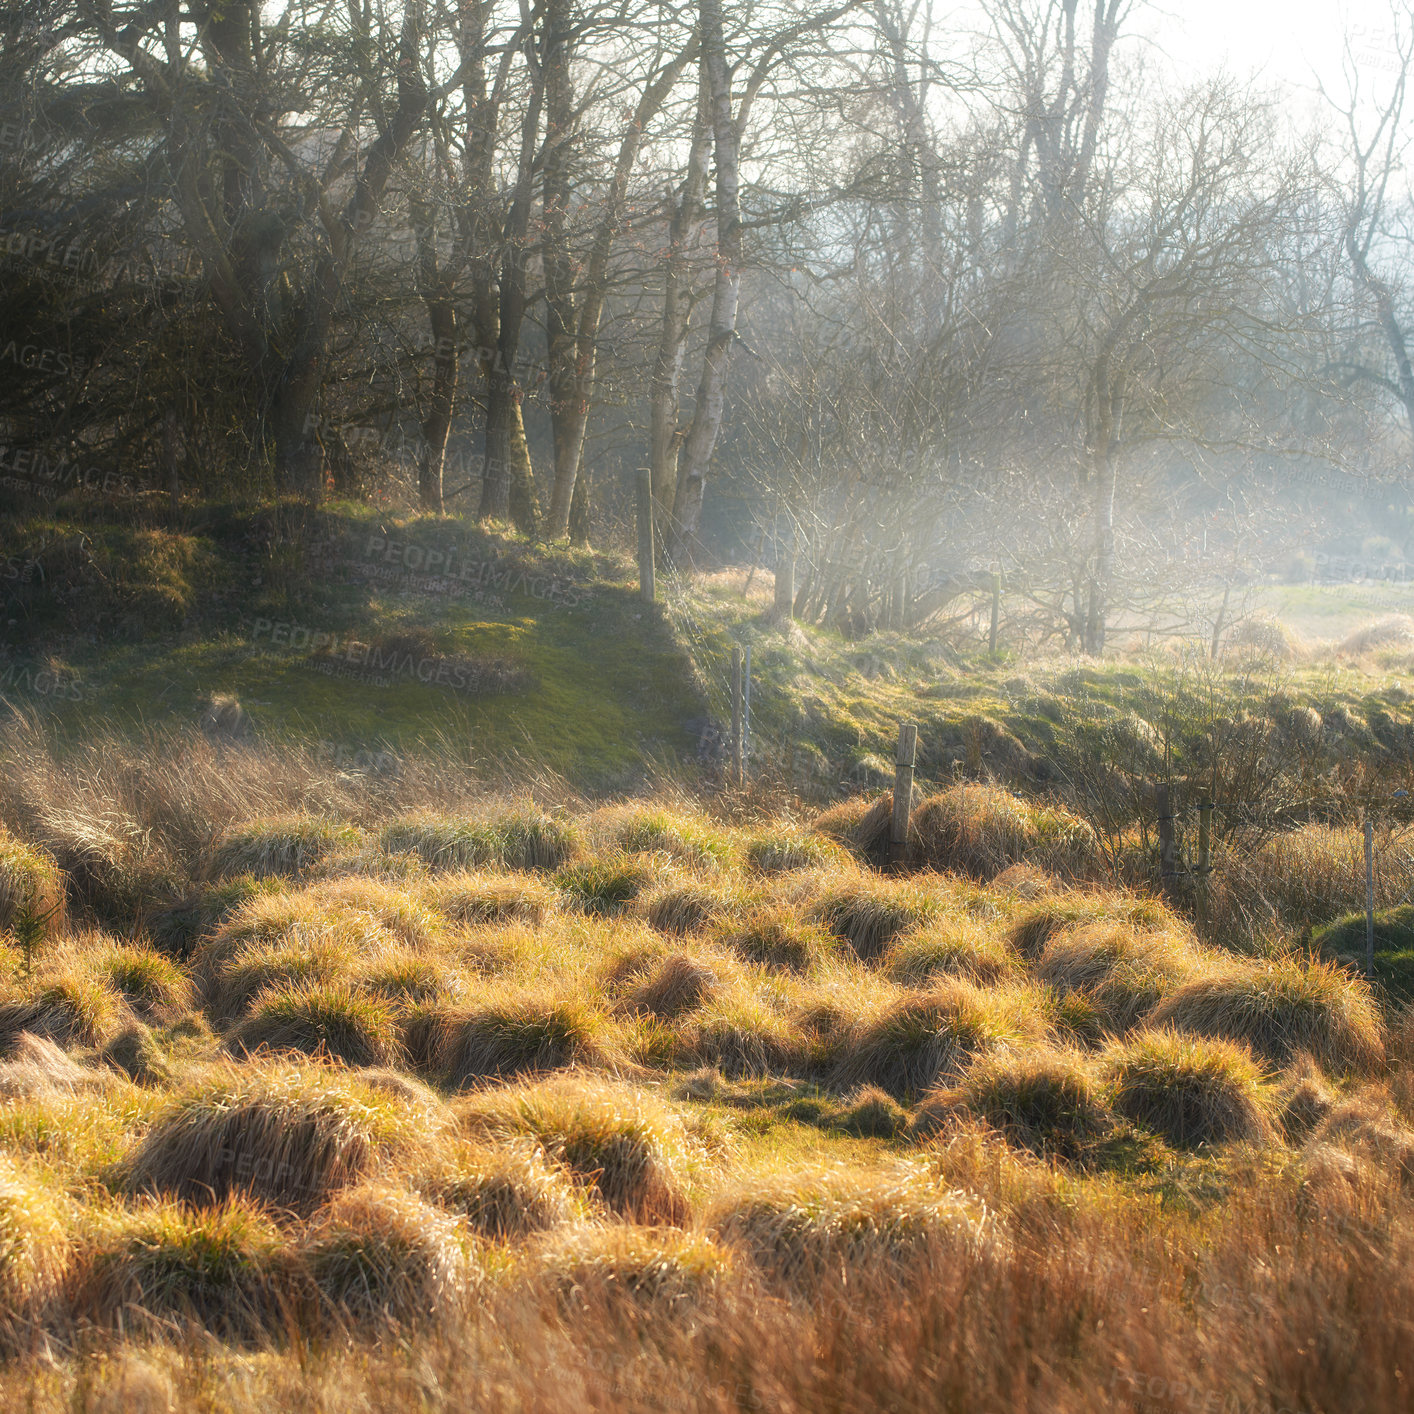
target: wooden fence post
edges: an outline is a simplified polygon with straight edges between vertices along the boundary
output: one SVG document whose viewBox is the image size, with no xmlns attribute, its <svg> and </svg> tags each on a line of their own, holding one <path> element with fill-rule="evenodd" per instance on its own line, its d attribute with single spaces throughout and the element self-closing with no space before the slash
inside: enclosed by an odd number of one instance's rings
<svg viewBox="0 0 1414 1414">
<path fill-rule="evenodd" d="M 733 644 L 731 666 L 733 777 L 735 785 L 739 787 L 743 784 L 743 695 L 742 648 Z"/>
<path fill-rule="evenodd" d="M 1166 781 L 1156 787 L 1156 806 L 1159 842 L 1161 881 L 1167 881 L 1178 872 L 1175 854 L 1175 834 L 1170 799 L 1170 788 Z M 1168 889 L 1168 882 L 1163 882 L 1162 887 Z"/>
<path fill-rule="evenodd" d="M 890 834 L 890 859 L 893 864 L 903 863 L 907 855 L 918 727 L 916 723 L 901 723 L 899 727 Z"/>
</svg>

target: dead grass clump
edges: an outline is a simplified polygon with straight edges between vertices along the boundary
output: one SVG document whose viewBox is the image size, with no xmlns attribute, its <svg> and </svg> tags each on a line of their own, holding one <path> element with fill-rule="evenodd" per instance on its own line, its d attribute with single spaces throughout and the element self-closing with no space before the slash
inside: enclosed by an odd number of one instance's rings
<svg viewBox="0 0 1414 1414">
<path fill-rule="evenodd" d="M 872 863 L 883 863 L 887 859 L 893 810 L 892 795 L 886 794 L 874 798 L 856 797 L 829 808 L 816 818 L 812 826 L 814 831 L 845 846 L 853 855 Z"/>
<path fill-rule="evenodd" d="M 812 972 L 838 955 L 838 946 L 835 938 L 821 926 L 801 917 L 792 909 L 783 906 L 761 905 L 751 910 L 740 920 L 724 921 L 716 931 L 717 941 L 745 960 L 765 967 L 803 975 Z"/>
<path fill-rule="evenodd" d="M 782 1074 L 802 1074 L 810 1070 L 812 1057 L 808 1037 L 756 995 L 738 988 L 725 991 L 695 1012 L 682 1034 L 686 1063 L 717 1068 L 725 1075 L 737 1079 L 753 1079 Z"/>
<path fill-rule="evenodd" d="M 1339 643 L 1338 652 L 1343 656 L 1360 657 L 1378 650 L 1414 647 L 1414 618 L 1403 614 L 1392 614 L 1373 621 L 1352 632 Z"/>
<path fill-rule="evenodd" d="M 1150 1018 L 1155 1026 L 1171 1025 L 1196 1034 L 1236 1041 L 1248 1045 L 1257 1055 L 1279 1066 L 1288 1063 L 1300 1052 L 1307 1051 L 1330 1073 L 1373 1073 L 1385 1060 L 1379 1013 L 1366 985 L 1327 963 L 1291 954 L 1279 959 L 1226 968 L 1188 982 L 1159 1005 Z"/>
<path fill-rule="evenodd" d="M 931 920 L 942 910 L 939 899 L 916 881 L 890 880 L 861 877 L 857 882 L 828 890 L 814 905 L 813 918 L 851 946 L 860 959 L 867 962 L 877 959 L 897 936 Z"/>
<path fill-rule="evenodd" d="M 402 1010 L 421 1004 L 459 1005 L 468 989 L 461 973 L 439 958 L 422 955 L 410 948 L 385 951 L 356 974 L 359 989 Z"/>
<path fill-rule="evenodd" d="M 13 929 L 17 921 L 27 918 L 39 927 L 41 936 L 52 939 L 62 935 L 65 918 L 64 880 L 57 864 L 39 850 L 11 837 L 0 828 L 0 934 Z"/>
<path fill-rule="evenodd" d="M 486 820 L 455 816 L 418 815 L 391 822 L 380 835 L 381 847 L 390 854 L 411 853 L 435 870 L 450 870 L 493 867 L 515 870 L 556 870 L 584 852 L 579 830 L 569 821 L 531 810 L 509 812 Z"/>
<path fill-rule="evenodd" d="M 483 926 L 520 922 L 535 926 L 541 925 L 556 904 L 556 894 L 543 881 L 533 875 L 467 872 L 434 879 L 427 887 L 426 894 L 431 906 L 454 922 L 466 925 Z"/>
<path fill-rule="evenodd" d="M 432 1046 L 433 1067 L 453 1086 L 464 1087 L 485 1081 L 584 1064 L 603 1064 L 612 1053 L 607 1041 L 608 1022 L 604 1015 L 581 1000 L 517 990 L 469 1009 L 444 1011 L 435 1019 L 436 1036 Z"/>
<path fill-rule="evenodd" d="M 591 822 L 616 849 L 628 854 L 664 854 L 686 865 L 715 867 L 730 864 L 736 851 L 732 837 L 694 816 L 661 808 L 626 805 L 601 810 Z"/>
<path fill-rule="evenodd" d="M 170 958 L 150 947 L 118 944 L 111 947 L 102 955 L 97 964 L 99 972 L 124 999 L 137 1015 L 148 1021 L 172 1022 L 191 1007 L 193 989 L 189 976 Z"/>
<path fill-rule="evenodd" d="M 926 986 L 938 977 L 958 977 L 983 985 L 994 985 L 1009 979 L 1018 972 L 1017 961 L 1004 942 L 977 920 L 963 914 L 948 914 L 894 940 L 882 958 L 881 968 L 885 975 L 904 986 Z"/>
<path fill-rule="evenodd" d="M 976 1258 L 991 1236 L 981 1203 L 942 1187 L 919 1166 L 878 1171 L 808 1171 L 775 1179 L 758 1179 L 719 1200 L 708 1217 L 708 1230 L 721 1241 L 744 1251 L 766 1274 L 802 1292 L 830 1279 L 861 1283 L 882 1268 L 907 1271 L 930 1258 L 956 1262 Z"/>
<path fill-rule="evenodd" d="M 721 983 L 715 971 L 705 963 L 685 953 L 670 954 L 643 984 L 632 993 L 628 1003 L 632 1009 L 649 1013 L 661 1019 L 670 1020 L 700 1007 L 720 988 Z"/>
<path fill-rule="evenodd" d="M 693 882 L 669 884 L 657 890 L 647 899 L 646 916 L 650 925 L 658 931 L 681 936 L 697 931 L 713 922 L 731 907 L 733 900 L 720 890 Z"/>
<path fill-rule="evenodd" d="M 874 1086 L 864 1086 L 846 1098 L 845 1107 L 833 1121 L 834 1126 L 848 1133 L 861 1137 L 892 1139 L 902 1134 L 907 1127 L 909 1118 L 907 1111 L 891 1096 Z"/>
<path fill-rule="evenodd" d="M 1041 1047 L 1020 1052 L 1004 1052 L 980 1058 L 955 1087 L 934 1092 L 924 1099 L 915 1127 L 921 1134 L 959 1113 L 985 1123 L 1013 1144 L 1039 1154 L 1075 1161 L 1110 1130 L 1114 1119 L 1102 1089 L 1081 1057 L 1064 1051 Z"/>
<path fill-rule="evenodd" d="M 71 1261 L 72 1249 L 63 1215 L 48 1191 L 33 1182 L 4 1155 L 0 1155 L 0 1353 L 8 1354 L 24 1347 L 58 1300 Z"/>
<path fill-rule="evenodd" d="M 1118 1112 L 1182 1148 L 1239 1141 L 1259 1143 L 1272 1138 L 1271 1105 L 1264 1088 L 1262 1071 L 1246 1048 L 1228 1041 L 1197 1037 L 1169 1029 L 1151 1029 L 1109 1047 L 1100 1061 Z"/>
<path fill-rule="evenodd" d="M 87 970 L 73 964 L 42 976 L 34 986 L 0 1004 L 0 1053 L 9 1052 L 22 1032 L 32 1032 L 64 1045 L 101 1046 L 118 1025 L 124 1012 L 120 998 L 103 981 Z"/>
<path fill-rule="evenodd" d="M 335 852 L 356 851 L 364 841 L 363 832 L 353 823 L 312 816 L 296 815 L 256 821 L 237 826 L 227 832 L 216 846 L 211 865 L 213 876 L 223 879 L 248 874 L 258 878 L 272 877 L 294 878 Z"/>
<path fill-rule="evenodd" d="M 1177 915 L 1158 899 L 1102 890 L 1069 892 L 1052 897 L 1021 913 L 1010 927 L 1009 940 L 1016 952 L 1029 961 L 1039 958 L 1050 940 L 1061 932 L 1087 922 L 1103 922 L 1122 926 L 1137 932 L 1182 933 L 1184 925 Z"/>
<path fill-rule="evenodd" d="M 1332 1107 L 1316 1130 L 1314 1137 L 1317 1143 L 1337 1145 L 1408 1185 L 1414 1185 L 1414 1130 L 1402 1121 L 1387 1091 L 1380 1087 L 1369 1087 L 1341 1099 Z"/>
<path fill-rule="evenodd" d="M 1067 879 L 1092 876 L 1100 865 L 1099 847 L 1092 827 L 1065 810 L 1024 800 L 996 786 L 964 783 L 924 800 L 914 810 L 910 824 L 910 856 L 930 868 L 960 872 L 985 881 L 1013 865 L 1025 862 Z"/>
<path fill-rule="evenodd" d="M 438 1175 L 425 1188 L 429 1197 L 460 1216 L 475 1233 L 488 1240 L 512 1242 L 586 1217 L 584 1201 L 560 1167 L 550 1164 L 538 1144 L 516 1143 L 500 1148 L 476 1147 L 460 1154 L 449 1171 Z"/>
<path fill-rule="evenodd" d="M 555 883 L 564 898 L 581 912 L 595 916 L 611 916 L 623 913 L 647 889 L 655 882 L 656 872 L 652 864 L 640 858 L 617 855 L 604 858 L 591 859 L 565 867 L 555 876 Z"/>
<path fill-rule="evenodd" d="M 1136 932 L 1121 924 L 1092 921 L 1051 937 L 1035 966 L 1036 978 L 1060 994 L 1081 993 L 1093 1005 L 1103 1029 L 1118 1034 L 1131 1029 L 1164 998 L 1195 976 L 1201 964 L 1185 933 Z"/>
<path fill-rule="evenodd" d="M 533 1253 L 532 1281 L 550 1288 L 561 1306 L 583 1310 L 626 1302 L 638 1314 L 660 1319 L 685 1311 L 695 1311 L 716 1295 L 732 1273 L 731 1253 L 707 1236 L 671 1228 L 580 1224 L 552 1233 Z"/>
<path fill-rule="evenodd" d="M 148 1086 L 166 1085 L 171 1081 L 172 1073 L 166 1057 L 151 1030 L 140 1021 L 135 1021 L 106 1044 L 101 1053 L 103 1061 L 139 1085 Z"/>
<path fill-rule="evenodd" d="M 1299 635 L 1290 627 L 1274 615 L 1266 613 L 1255 613 L 1235 624 L 1224 638 L 1223 655 L 1245 660 L 1253 658 L 1289 663 L 1303 655 L 1304 647 Z"/>
<path fill-rule="evenodd" d="M 687 1186 L 692 1170 L 703 1161 L 702 1147 L 690 1138 L 680 1118 L 649 1095 L 580 1075 L 556 1077 L 535 1085 L 488 1093 L 461 1112 L 466 1129 L 497 1137 L 528 1136 L 542 1146 L 549 1159 L 562 1165 L 582 1186 L 593 1191 L 613 1213 L 632 1222 L 681 1226 L 691 1217 Z"/>
<path fill-rule="evenodd" d="M 406 1327 L 437 1325 L 463 1310 L 482 1277 L 455 1219 L 405 1190 L 381 1185 L 355 1188 L 338 1194 L 319 1215 L 301 1243 L 302 1260 L 336 1323 L 353 1325 L 391 1323 Z"/>
<path fill-rule="evenodd" d="M 316 942 L 309 946 L 295 944 L 253 945 L 241 949 L 222 966 L 202 978 L 205 1003 L 215 1025 L 222 1026 L 243 1016 L 259 997 L 282 988 L 332 986 L 350 974 L 357 960 L 354 948 L 342 942 Z"/>
<path fill-rule="evenodd" d="M 294 1050 L 313 1055 L 324 1054 L 354 1066 L 391 1066 L 402 1060 L 402 1050 L 392 1009 L 383 1001 L 363 994 L 342 981 L 277 987 L 260 993 L 232 1037 L 231 1045 L 242 1052 Z"/>
<path fill-rule="evenodd" d="M 240 1192 L 276 1206 L 306 1213 L 326 1201 L 332 1193 L 365 1177 L 379 1163 L 411 1156 L 425 1146 L 440 1121 L 435 1112 L 393 1098 L 330 1064 L 297 1064 L 232 1067 L 174 1099 L 158 1116 L 127 1162 L 127 1180 L 132 1189 L 171 1196 L 196 1204 L 217 1203 Z"/>
<path fill-rule="evenodd" d="M 1024 1042 L 1036 1043 L 1045 1035 L 1044 1021 L 1014 995 L 997 989 L 985 990 L 952 978 L 923 993 L 905 997 L 874 1019 L 859 1024 L 844 1046 L 832 1078 L 837 1087 L 848 1090 L 864 1084 L 877 1086 L 900 1099 L 920 1095 L 943 1081 L 955 1078 L 974 1058 L 1005 1045 Z"/>
<path fill-rule="evenodd" d="M 1292 1142 L 1303 1142 L 1322 1122 L 1336 1105 L 1336 1095 L 1313 1058 L 1308 1054 L 1301 1052 L 1284 1072 L 1276 1092 L 1276 1107 L 1277 1119 L 1286 1138 Z"/>
<path fill-rule="evenodd" d="M 768 874 L 790 872 L 811 868 L 839 867 L 846 863 L 847 856 L 837 843 L 820 832 L 817 825 L 816 831 L 770 831 L 757 834 L 747 843 L 745 856 L 748 867 L 759 873 Z"/>
<path fill-rule="evenodd" d="M 281 1257 L 283 1240 L 271 1218 L 245 1199 L 233 1198 L 203 1209 L 164 1200 L 108 1215 L 89 1257 L 75 1302 L 78 1311 L 98 1323 L 150 1336 L 178 1324 L 198 1328 L 226 1341 L 247 1342 L 282 1334 L 289 1290 Z"/>
</svg>

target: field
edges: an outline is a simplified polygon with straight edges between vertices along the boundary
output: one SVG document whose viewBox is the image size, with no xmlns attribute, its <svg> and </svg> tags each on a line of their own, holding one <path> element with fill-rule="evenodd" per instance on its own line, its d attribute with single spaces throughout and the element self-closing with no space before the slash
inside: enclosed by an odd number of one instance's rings
<svg viewBox="0 0 1414 1414">
<path fill-rule="evenodd" d="M 1113 867 L 1093 826 L 1064 806 L 965 781 L 919 799 L 905 868 L 880 867 L 884 803 L 855 796 L 821 813 L 752 795 L 658 794 L 618 804 L 491 793 L 430 752 L 391 776 L 333 770 L 315 754 L 223 743 L 195 731 L 61 748 L 24 723 L 3 740 L 0 924 L 8 931 L 0 1033 L 0 1252 L 6 1408 L 589 1409 L 1323 1410 L 1407 1408 L 1414 1315 L 1414 1028 L 1395 988 L 1369 985 L 1312 930 L 1361 903 L 1348 826 L 1300 825 L 1256 852 L 1199 919 L 1146 884 L 1134 847 Z M 1397 899 L 1381 897 L 1381 947 L 1399 946 Z M 1261 904 L 1274 924 L 1223 943 Z"/>
</svg>

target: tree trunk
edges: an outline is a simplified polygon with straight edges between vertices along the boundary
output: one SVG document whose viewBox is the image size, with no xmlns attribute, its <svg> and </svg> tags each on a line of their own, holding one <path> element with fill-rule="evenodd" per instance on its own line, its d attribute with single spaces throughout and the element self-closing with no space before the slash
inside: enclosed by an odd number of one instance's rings
<svg viewBox="0 0 1414 1414">
<path fill-rule="evenodd" d="M 439 272 L 431 207 L 426 202 L 414 201 L 411 206 L 418 247 L 418 276 L 433 341 L 433 384 L 421 425 L 422 439 L 418 461 L 418 492 L 421 509 L 439 515 L 444 511 L 444 471 L 446 446 L 452 419 L 459 372 L 458 321 L 449 280 Z"/>
<path fill-rule="evenodd" d="M 712 313 L 693 419 L 684 441 L 674 505 L 672 532 L 674 557 L 680 560 L 689 555 L 698 537 L 708 469 L 725 413 L 726 380 L 736 331 L 743 252 L 739 194 L 739 157 L 740 133 L 732 111 L 731 76 L 726 57 L 721 0 L 700 0 L 702 66 L 709 90 L 715 163 L 716 267 Z"/>
</svg>

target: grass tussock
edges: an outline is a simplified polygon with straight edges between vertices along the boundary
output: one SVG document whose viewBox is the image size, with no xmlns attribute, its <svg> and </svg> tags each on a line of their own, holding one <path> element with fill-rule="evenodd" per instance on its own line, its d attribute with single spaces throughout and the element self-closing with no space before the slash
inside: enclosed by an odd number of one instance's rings
<svg viewBox="0 0 1414 1414">
<path fill-rule="evenodd" d="M 332 854 L 358 850 L 365 840 L 363 832 L 352 823 L 316 816 L 285 816 L 272 819 L 254 821 L 232 829 L 218 842 L 212 856 L 211 871 L 216 879 L 231 879 L 239 876 L 296 878 Z"/>
<path fill-rule="evenodd" d="M 569 865 L 555 876 L 555 885 L 570 906 L 592 916 L 613 916 L 624 913 L 656 880 L 657 872 L 652 862 L 629 855 L 614 855 Z"/>
<path fill-rule="evenodd" d="M 794 830 L 777 830 L 758 833 L 748 841 L 745 850 L 745 860 L 750 869 L 761 874 L 778 874 L 810 869 L 844 868 L 848 856 L 838 843 L 820 832 L 817 825 L 816 831 Z"/>
<path fill-rule="evenodd" d="M 54 1197 L 5 1156 L 0 1154 L 0 1353 L 8 1354 L 28 1344 L 59 1298 L 74 1255 L 64 1215 Z"/>
<path fill-rule="evenodd" d="M 1261 1069 L 1246 1048 L 1232 1042 L 1188 1035 L 1169 1029 L 1146 1030 L 1109 1048 L 1101 1058 L 1101 1067 L 1110 1085 L 1116 1110 L 1136 1123 L 1157 1132 L 1175 1146 L 1184 1147 L 1235 1142 L 1262 1143 L 1272 1137 L 1271 1102 Z"/>
<path fill-rule="evenodd" d="M 57 864 L 40 850 L 10 836 L 0 827 L 0 934 L 12 931 L 27 919 L 37 929 L 40 937 L 52 939 L 62 935 L 65 919 L 65 897 L 64 880 Z"/>
<path fill-rule="evenodd" d="M 669 955 L 629 997 L 629 1005 L 632 1010 L 646 1012 L 663 1020 L 671 1020 L 702 1007 L 721 987 L 722 983 L 716 971 L 706 962 L 682 951 Z"/>
<path fill-rule="evenodd" d="M 450 1009 L 434 1017 L 435 1036 L 430 1047 L 433 1069 L 454 1088 L 577 1065 L 604 1065 L 612 1060 L 614 1049 L 608 1017 L 582 999 L 525 991 L 509 991 L 467 1009 Z"/>
<path fill-rule="evenodd" d="M 1092 878 L 1102 865 L 1095 830 L 1065 809 L 1027 801 L 995 786 L 963 783 L 922 801 L 914 810 L 910 823 L 910 856 L 931 869 L 960 872 L 985 881 L 1018 864 L 1028 863 L 1060 878 Z"/>
<path fill-rule="evenodd" d="M 708 1229 L 724 1244 L 738 1248 L 771 1278 L 806 1292 L 829 1279 L 847 1282 L 861 1281 L 885 1268 L 914 1270 L 930 1261 L 974 1262 L 991 1240 L 982 1205 L 938 1184 L 922 1168 L 901 1166 L 893 1170 L 871 1171 L 804 1172 L 760 1179 L 719 1199 L 708 1216 Z"/>
<path fill-rule="evenodd" d="M 511 870 L 554 871 L 583 853 L 582 835 L 573 822 L 533 810 L 506 812 L 488 819 L 423 814 L 394 821 L 384 827 L 379 838 L 383 850 L 390 854 L 413 854 L 438 871 L 460 871 L 490 867 Z"/>
<path fill-rule="evenodd" d="M 1041 1155 L 1073 1161 L 1082 1157 L 1112 1128 L 1114 1118 L 1103 1087 L 1083 1057 L 1057 1049 L 1041 1047 L 1020 1052 L 1005 1052 L 981 1057 L 955 1086 L 931 1093 L 923 1100 L 914 1128 L 924 1134 L 960 1115 L 979 1121 L 1001 1134 L 1008 1142 Z"/>
<path fill-rule="evenodd" d="M 427 898 L 432 907 L 455 923 L 473 926 L 489 926 L 518 922 L 536 926 L 542 925 L 556 904 L 556 893 L 537 876 L 525 873 L 509 874 L 470 871 L 435 878 L 427 887 Z"/>
<path fill-rule="evenodd" d="M 169 957 L 151 947 L 118 944 L 108 949 L 97 964 L 100 974 L 138 1016 L 148 1022 L 171 1022 L 190 1009 L 194 997 L 191 977 Z"/>
<path fill-rule="evenodd" d="M 149 1087 L 163 1086 L 173 1079 L 172 1069 L 162 1048 L 151 1030 L 139 1020 L 114 1036 L 102 1049 L 101 1056 L 105 1063 L 137 1084 Z"/>
<path fill-rule="evenodd" d="M 730 835 L 698 817 L 682 812 L 637 805 L 611 806 L 590 818 L 590 828 L 617 850 L 626 854 L 665 855 L 679 863 L 692 867 L 716 868 L 730 864 L 737 854 L 736 844 Z"/>
<path fill-rule="evenodd" d="M 646 900 L 645 916 L 653 928 L 664 933 L 683 936 L 702 930 L 721 918 L 733 907 L 735 900 L 720 888 L 692 881 L 670 883 L 655 890 Z"/>
<path fill-rule="evenodd" d="M 273 987 L 255 997 L 249 1012 L 231 1036 L 231 1045 L 242 1053 L 296 1051 L 311 1055 L 325 1055 L 353 1066 L 393 1066 L 403 1057 L 394 1012 L 386 1002 L 367 996 L 342 981 Z"/>
<path fill-rule="evenodd" d="M 1185 929 L 1181 919 L 1161 901 L 1149 897 L 1102 890 L 1071 891 L 1046 898 L 1018 914 L 1009 926 L 1008 940 L 1018 954 L 1029 961 L 1039 958 L 1048 944 L 1057 934 L 1086 923 L 1095 922 L 1121 926 L 1139 933 L 1181 934 Z"/>
<path fill-rule="evenodd" d="M 762 903 L 738 919 L 725 921 L 715 930 L 716 941 L 745 961 L 771 969 L 802 975 L 815 972 L 838 957 L 839 947 L 836 938 L 822 926 L 802 917 L 791 908 Z"/>
<path fill-rule="evenodd" d="M 301 1258 L 331 1317 L 341 1327 L 391 1323 L 404 1328 L 437 1326 L 461 1312 L 481 1281 L 481 1273 L 456 1219 L 406 1190 L 385 1185 L 365 1185 L 337 1194 L 312 1224 L 300 1247 Z"/>
<path fill-rule="evenodd" d="M 846 1043 L 831 1080 L 843 1090 L 871 1084 L 902 1100 L 918 1096 L 945 1081 L 955 1079 L 977 1057 L 1006 1046 L 1040 1042 L 1045 1036 L 1045 1022 L 1019 993 L 980 988 L 954 978 L 895 1002 L 877 1017 L 858 1024 Z"/>
<path fill-rule="evenodd" d="M 1226 967 L 1187 983 L 1162 1002 L 1150 1018 L 1155 1026 L 1173 1026 L 1191 1033 L 1246 1044 L 1256 1055 L 1277 1066 L 1291 1062 L 1301 1051 L 1311 1054 L 1330 1074 L 1375 1072 L 1384 1062 L 1384 1046 L 1379 1013 L 1366 985 L 1327 963 L 1292 954 L 1278 959 Z"/>
<path fill-rule="evenodd" d="M 491 1138 L 530 1138 L 616 1215 L 637 1224 L 682 1226 L 692 1214 L 687 1188 L 693 1172 L 705 1160 L 702 1146 L 689 1135 L 680 1117 L 650 1095 L 579 1074 L 486 1094 L 461 1111 L 464 1129 Z"/>
<path fill-rule="evenodd" d="M 696 1313 L 722 1291 L 733 1275 L 732 1252 L 705 1235 L 672 1228 L 581 1224 L 552 1233 L 531 1256 L 531 1281 L 551 1292 L 560 1308 L 581 1313 L 626 1304 L 634 1314 L 662 1321 L 680 1314 Z"/>
<path fill-rule="evenodd" d="M 859 859 L 875 864 L 885 864 L 888 855 L 893 808 L 892 794 L 873 797 L 856 797 L 829 808 L 813 820 L 812 828 L 818 834 L 843 846 Z"/>
<path fill-rule="evenodd" d="M 160 1112 L 125 1164 L 128 1185 L 135 1191 L 164 1195 L 198 1205 L 219 1203 L 234 1195 L 245 1195 L 277 1207 L 305 1213 L 323 1204 L 336 1191 L 366 1178 L 378 1165 L 408 1160 L 429 1143 L 441 1120 L 437 1113 L 360 1082 L 356 1077 L 327 1063 L 231 1067 L 175 1098 Z"/>
<path fill-rule="evenodd" d="M 956 977 L 981 985 L 996 985 L 1014 978 L 1019 972 L 1017 960 L 1004 941 L 980 921 L 964 914 L 948 914 L 894 940 L 881 959 L 881 971 L 894 981 L 909 987 L 927 986 L 936 978 Z"/>
<path fill-rule="evenodd" d="M 860 875 L 858 881 L 829 889 L 817 900 L 811 916 L 852 948 L 861 960 L 868 962 L 878 959 L 897 936 L 929 921 L 940 914 L 943 906 L 938 896 L 925 885 L 912 880 L 887 880 Z"/>
<path fill-rule="evenodd" d="M 63 1046 L 100 1047 L 120 1025 L 126 1010 L 120 997 L 101 978 L 72 959 L 41 975 L 34 984 L 18 991 L 0 1002 L 0 1053 L 7 1053 L 25 1031 L 45 1037 Z"/>
<path fill-rule="evenodd" d="M 562 1167 L 550 1162 L 537 1142 L 521 1142 L 500 1146 L 469 1146 L 459 1153 L 450 1167 L 424 1184 L 426 1195 L 459 1217 L 482 1239 L 510 1243 L 588 1217 L 587 1204 Z"/>
</svg>

